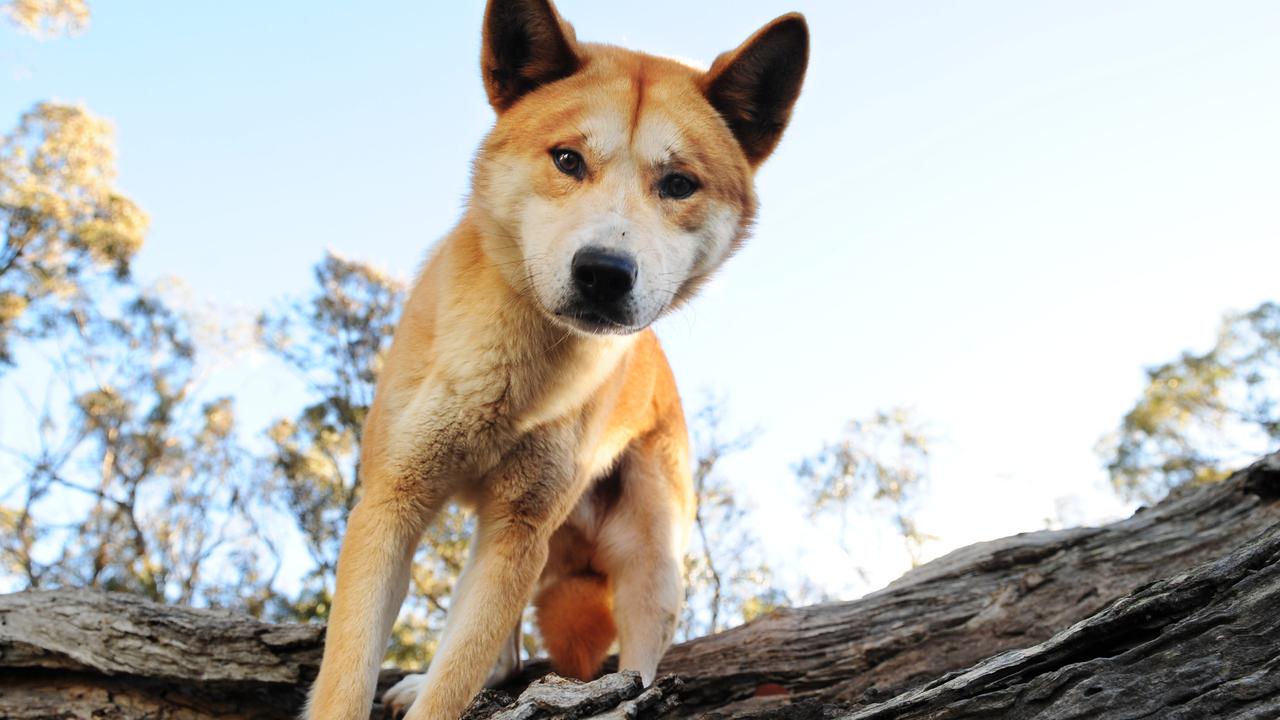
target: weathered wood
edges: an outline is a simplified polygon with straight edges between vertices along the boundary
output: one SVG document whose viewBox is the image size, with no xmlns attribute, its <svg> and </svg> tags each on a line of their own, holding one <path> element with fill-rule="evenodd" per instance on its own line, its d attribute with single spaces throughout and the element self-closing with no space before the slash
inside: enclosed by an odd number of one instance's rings
<svg viewBox="0 0 1280 720">
<path fill-rule="evenodd" d="M 462 720 L 629 720 L 652 717 L 662 714 L 675 704 L 681 684 L 674 676 L 662 676 L 650 688 L 644 688 L 638 672 L 611 673 L 587 684 L 549 674 L 533 682 L 515 699 L 500 692 L 486 691 L 469 707 Z"/>
<path fill-rule="evenodd" d="M 886 701 L 843 716 L 844 720 L 984 720 L 990 718 L 1035 718 L 1039 720 L 1116 717 L 1185 720 L 1280 719 L 1280 529 L 1278 525 L 1227 557 L 1142 588 L 1043 643 L 990 658 L 953 677 L 937 680 Z"/>
<path fill-rule="evenodd" d="M 0 717 L 29 718 L 99 717 L 114 718 L 164 717 L 185 718 L 289 717 L 296 712 L 319 662 L 323 633 L 320 626 L 266 624 L 235 613 L 160 605 L 126 595 L 72 590 L 22 593 L 0 596 Z"/>
<path fill-rule="evenodd" d="M 1280 606 L 1280 456 L 1272 456 L 1218 485 L 1187 489 L 1129 519 L 1103 527 L 1027 534 L 967 547 L 905 575 L 889 587 L 857 601 L 778 611 L 745 626 L 674 647 L 660 669 L 683 680 L 679 703 L 664 715 L 736 714 L 743 717 L 941 720 L 972 718 L 1164 717 L 1276 717 Z M 125 596 L 59 590 L 0 596 L 0 718 L 283 718 L 295 716 L 319 658 L 323 630 L 314 626 L 275 626 L 223 612 L 161 606 Z M 596 696 L 596 688 L 631 687 L 622 675 L 582 689 L 543 683 L 511 703 L 491 695 L 488 709 L 474 708 L 470 717 L 585 717 L 588 710 L 616 717 L 651 716 L 673 701 L 672 681 L 640 701 L 639 690 Z M 537 700 L 539 691 L 587 699 L 574 710 L 561 712 Z"/>
</svg>

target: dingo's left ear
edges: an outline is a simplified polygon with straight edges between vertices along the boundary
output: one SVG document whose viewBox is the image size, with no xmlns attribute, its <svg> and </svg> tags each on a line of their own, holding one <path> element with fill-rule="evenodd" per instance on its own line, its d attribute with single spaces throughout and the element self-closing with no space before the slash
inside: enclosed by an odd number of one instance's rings
<svg viewBox="0 0 1280 720">
<path fill-rule="evenodd" d="M 737 139 L 752 166 L 758 166 L 775 148 L 789 120 L 792 108 L 801 90 L 808 60 L 808 30 L 804 17 L 797 12 L 777 18 L 759 30 L 735 50 L 720 55 L 703 78 L 704 93 L 712 105 L 722 116 Z"/>
<path fill-rule="evenodd" d="M 580 62 L 575 50 L 575 37 L 572 27 L 562 20 L 550 0 L 489 0 L 485 14 L 482 49 L 482 69 L 486 91 L 492 106 L 500 112 L 506 110 L 521 97 L 538 86 L 569 76 L 579 68 Z"/>
</svg>

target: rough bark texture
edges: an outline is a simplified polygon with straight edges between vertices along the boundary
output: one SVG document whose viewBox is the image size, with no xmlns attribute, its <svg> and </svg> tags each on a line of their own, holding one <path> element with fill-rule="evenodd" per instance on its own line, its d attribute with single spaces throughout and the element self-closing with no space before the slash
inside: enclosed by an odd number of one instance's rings
<svg viewBox="0 0 1280 720">
<path fill-rule="evenodd" d="M 909 573 L 885 589 L 856 601 L 777 611 L 750 624 L 672 648 L 659 671 L 674 676 L 645 691 L 631 675 L 611 675 L 584 686 L 553 677 L 526 687 L 546 668 L 536 663 L 504 693 L 484 693 L 467 720 L 556 718 L 690 716 L 928 720 L 980 718 L 1280 718 L 1280 456 L 1272 456 L 1218 485 L 1184 489 L 1157 506 L 1109 526 L 1027 534 L 967 547 Z M 285 718 L 296 714 L 319 658 L 323 630 L 313 626 L 272 626 L 228 613 L 161 606 L 119 595 L 57 590 L 0 596 L 0 718 Z"/>
<path fill-rule="evenodd" d="M 589 683 L 567 680 L 550 673 L 534 681 L 516 699 L 499 691 L 485 691 L 469 708 L 462 720 L 575 720 L 586 718 L 601 720 L 621 720 L 655 717 L 665 714 L 677 704 L 681 681 L 674 676 L 662 676 L 650 688 L 644 688 L 638 672 L 610 673 Z"/>
<path fill-rule="evenodd" d="M 1061 718 L 1116 717 L 1174 719 L 1280 718 L 1280 554 L 1280 528 L 1273 528 L 1226 557 L 1145 587 L 1039 645 L 990 658 L 956 676 L 939 680 L 845 716 L 851 720 L 949 720 L 995 718 Z"/>
<path fill-rule="evenodd" d="M 0 718 L 208 718 L 290 717 L 300 705 L 320 659 L 324 628 L 318 626 L 265 624 L 233 613 L 160 605 L 126 595 L 81 591 L 24 592 L 0 597 Z"/>
</svg>

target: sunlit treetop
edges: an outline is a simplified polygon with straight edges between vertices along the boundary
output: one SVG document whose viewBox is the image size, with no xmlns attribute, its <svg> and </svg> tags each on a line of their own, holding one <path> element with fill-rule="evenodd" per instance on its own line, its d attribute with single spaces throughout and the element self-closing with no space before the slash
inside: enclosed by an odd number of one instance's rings
<svg viewBox="0 0 1280 720">
<path fill-rule="evenodd" d="M 142 210 L 115 189 L 116 167 L 112 125 L 77 106 L 41 102 L 21 117 L 16 129 L 0 138 L 0 362 L 9 362 L 6 347 L 14 334 L 39 334 L 56 324 L 57 317 L 81 313 L 89 295 L 84 285 L 102 276 L 122 280 L 129 276 L 130 264 L 143 242 L 149 219 Z"/>
<path fill-rule="evenodd" d="M 1251 311 L 1226 315 L 1213 346 L 1204 353 L 1186 352 L 1173 361 L 1147 369 L 1148 385 L 1116 431 L 1103 438 L 1099 448 L 1116 490 L 1127 499 L 1151 504 L 1177 485 L 1218 481 L 1257 455 L 1280 448 L 1280 304 L 1267 301 Z"/>
<path fill-rule="evenodd" d="M 11 0 L 0 5 L 0 12 L 22 31 L 38 38 L 45 39 L 79 34 L 89 27 L 90 13 L 86 0 Z"/>
</svg>

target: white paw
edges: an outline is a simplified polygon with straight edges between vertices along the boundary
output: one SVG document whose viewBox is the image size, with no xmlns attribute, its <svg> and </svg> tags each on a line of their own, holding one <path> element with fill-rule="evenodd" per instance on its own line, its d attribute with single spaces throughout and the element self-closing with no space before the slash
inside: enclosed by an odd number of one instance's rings
<svg viewBox="0 0 1280 720">
<path fill-rule="evenodd" d="M 385 712 L 389 713 L 391 717 L 400 717 L 407 711 L 420 693 L 426 678 L 425 674 L 409 674 L 383 693 L 382 702 Z"/>
</svg>

